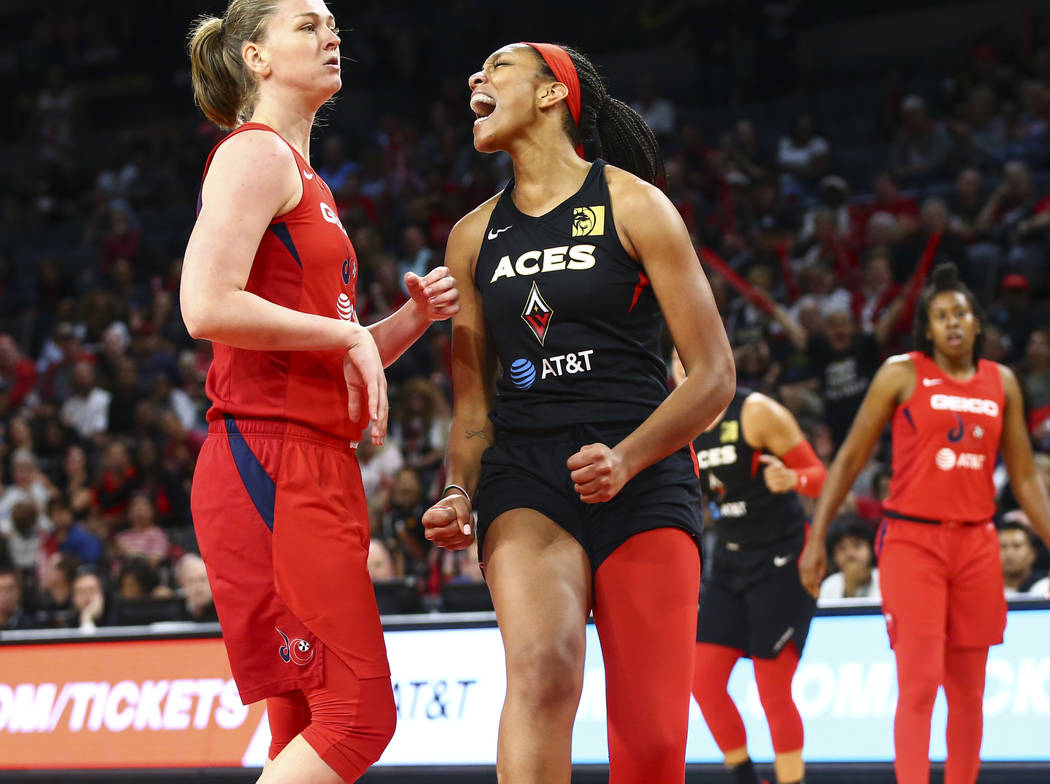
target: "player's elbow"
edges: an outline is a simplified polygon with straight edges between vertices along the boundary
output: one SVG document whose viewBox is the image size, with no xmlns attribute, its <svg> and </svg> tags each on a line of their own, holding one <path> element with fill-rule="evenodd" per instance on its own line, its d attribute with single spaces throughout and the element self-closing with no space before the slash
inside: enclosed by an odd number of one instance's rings
<svg viewBox="0 0 1050 784">
<path fill-rule="evenodd" d="M 711 388 L 709 394 L 718 401 L 721 410 L 728 407 L 736 392 L 736 369 L 734 359 L 730 350 L 719 355 L 710 370 Z"/>
<path fill-rule="evenodd" d="M 194 339 L 212 339 L 218 321 L 215 316 L 216 308 L 210 306 L 208 302 L 195 301 L 191 298 L 182 300 L 181 307 L 183 322 L 188 333 Z"/>
<path fill-rule="evenodd" d="M 195 308 L 191 308 L 183 305 L 182 310 L 182 319 L 187 332 L 195 340 L 202 339 L 206 339 L 206 333 L 205 321 L 202 314 Z"/>
</svg>

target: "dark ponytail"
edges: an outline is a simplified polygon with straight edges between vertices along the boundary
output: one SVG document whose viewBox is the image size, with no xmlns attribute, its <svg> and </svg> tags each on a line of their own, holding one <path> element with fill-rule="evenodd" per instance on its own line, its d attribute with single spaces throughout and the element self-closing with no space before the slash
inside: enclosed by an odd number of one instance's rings
<svg viewBox="0 0 1050 784">
<path fill-rule="evenodd" d="M 570 47 L 562 46 L 573 62 L 579 78 L 581 97 L 579 129 L 566 111 L 567 132 L 575 145 L 581 142 L 592 143 L 597 156 L 653 184 L 664 181 L 664 168 L 659 146 L 654 134 L 640 115 L 625 103 L 610 96 L 594 64 L 583 55 Z M 554 79 L 554 73 L 537 53 L 537 59 L 544 74 Z"/>
<path fill-rule="evenodd" d="M 983 329 L 985 322 L 984 314 L 971 290 L 959 278 L 957 266 L 953 263 L 943 263 L 936 266 L 930 276 L 930 282 L 922 291 L 915 310 L 913 326 L 913 344 L 916 349 L 932 357 L 933 353 L 933 345 L 926 333 L 929 325 L 929 310 L 933 300 L 939 294 L 945 292 L 958 292 L 965 296 L 979 325 L 978 331 L 975 337 L 972 360 L 976 365 L 982 353 L 985 337 Z"/>
</svg>

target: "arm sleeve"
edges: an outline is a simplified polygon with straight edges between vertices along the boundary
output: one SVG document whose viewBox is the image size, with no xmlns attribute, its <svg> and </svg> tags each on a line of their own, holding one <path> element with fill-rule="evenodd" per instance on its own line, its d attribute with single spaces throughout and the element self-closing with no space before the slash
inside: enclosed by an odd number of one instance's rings
<svg viewBox="0 0 1050 784">
<path fill-rule="evenodd" d="M 796 490 L 803 495 L 813 498 L 819 497 L 827 472 L 825 467 L 813 450 L 808 441 L 804 440 L 783 455 L 781 459 L 786 466 L 796 472 L 797 478 Z"/>
</svg>

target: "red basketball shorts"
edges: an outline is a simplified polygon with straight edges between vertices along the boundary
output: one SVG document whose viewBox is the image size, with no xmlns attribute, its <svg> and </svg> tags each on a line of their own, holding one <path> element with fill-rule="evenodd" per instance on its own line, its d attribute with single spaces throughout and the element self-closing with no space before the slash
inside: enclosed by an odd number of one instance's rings
<svg viewBox="0 0 1050 784">
<path fill-rule="evenodd" d="M 1006 622 L 1006 607 L 997 533 L 993 523 L 966 525 L 948 523 L 930 524 L 893 519 L 883 521 L 877 544 L 883 608 L 892 647 L 900 636 L 943 639 L 949 647 L 983 647 L 1002 643 Z"/>
<path fill-rule="evenodd" d="M 238 420 L 229 417 L 212 423 L 195 467 L 190 506 L 198 543 L 206 566 L 232 670 L 244 704 L 291 690 L 315 688 L 324 684 L 323 656 L 335 654 L 360 678 L 390 677 L 381 623 L 366 565 L 369 540 L 368 514 L 355 453 L 349 443 L 291 423 L 266 420 Z"/>
</svg>

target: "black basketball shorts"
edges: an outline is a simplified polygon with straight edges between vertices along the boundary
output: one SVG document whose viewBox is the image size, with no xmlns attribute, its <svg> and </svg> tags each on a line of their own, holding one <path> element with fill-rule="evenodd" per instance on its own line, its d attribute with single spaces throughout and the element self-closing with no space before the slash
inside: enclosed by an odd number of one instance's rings
<svg viewBox="0 0 1050 784">
<path fill-rule="evenodd" d="M 669 527 L 682 529 L 692 534 L 698 545 L 701 528 L 701 495 L 692 457 L 687 446 L 638 473 L 608 502 L 594 504 L 581 502 L 573 486 L 566 460 L 586 444 L 603 443 L 612 448 L 634 428 L 579 425 L 563 429 L 537 432 L 497 431 L 495 443 L 483 455 L 477 497 L 477 534 L 479 554 L 484 554 L 484 536 L 495 519 L 513 509 L 534 509 L 568 531 L 587 552 L 594 571 L 621 544 L 635 534 L 649 530 Z"/>
<path fill-rule="evenodd" d="M 709 545 L 705 550 L 703 582 L 700 589 L 697 640 L 701 642 L 721 645 L 741 650 L 752 658 L 774 659 L 786 644 L 793 640 L 800 655 L 804 646 L 817 601 L 802 587 L 797 564 L 805 538 L 804 530 L 798 533 L 773 544 L 753 548 L 735 547 L 713 534 L 707 534 Z"/>
</svg>

